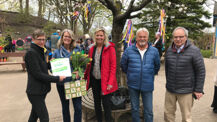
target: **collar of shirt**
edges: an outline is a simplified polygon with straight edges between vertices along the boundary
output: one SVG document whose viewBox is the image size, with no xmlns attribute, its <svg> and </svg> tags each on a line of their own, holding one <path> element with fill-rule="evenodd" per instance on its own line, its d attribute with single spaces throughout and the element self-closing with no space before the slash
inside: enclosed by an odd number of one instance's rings
<svg viewBox="0 0 217 122">
<path fill-rule="evenodd" d="M 176 45 L 175 47 L 177 51 L 177 53 L 180 53 L 182 49 L 183 49 L 185 44 L 182 44 L 184 45 L 180 45 L 182 46 L 178 48 Z"/>
</svg>

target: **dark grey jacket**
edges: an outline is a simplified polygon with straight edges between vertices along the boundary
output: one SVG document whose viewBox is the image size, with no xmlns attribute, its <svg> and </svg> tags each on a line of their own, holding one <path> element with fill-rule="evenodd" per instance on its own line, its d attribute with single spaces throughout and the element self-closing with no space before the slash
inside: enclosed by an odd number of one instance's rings
<svg viewBox="0 0 217 122">
<path fill-rule="evenodd" d="M 28 78 L 27 88 L 26 90 L 27 94 L 36 95 L 43 95 L 47 93 L 51 90 L 51 82 L 58 82 L 59 80 L 59 76 L 52 76 L 48 74 L 48 66 L 46 60 L 45 62 L 44 49 L 40 47 L 35 44 L 34 45 L 32 42 L 31 47 L 28 51 L 25 56 L 25 62 L 27 70 Z"/>
<path fill-rule="evenodd" d="M 199 49 L 195 46 L 191 44 L 189 40 L 187 40 L 184 49 L 179 53 L 177 53 L 173 43 L 171 47 L 169 47 L 166 53 L 165 60 L 166 83 L 166 87 L 169 92 L 183 94 L 187 93 L 198 92 L 203 93 L 203 89 L 205 77 L 205 68 L 204 61 Z"/>
</svg>

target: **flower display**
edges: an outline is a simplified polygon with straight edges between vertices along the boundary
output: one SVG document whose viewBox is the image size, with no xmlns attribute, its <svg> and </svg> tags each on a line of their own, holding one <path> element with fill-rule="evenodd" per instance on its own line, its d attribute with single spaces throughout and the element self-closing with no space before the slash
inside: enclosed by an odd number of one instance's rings
<svg viewBox="0 0 217 122">
<path fill-rule="evenodd" d="M 80 78 L 84 78 L 84 70 L 86 67 L 86 65 L 92 61 L 92 58 L 89 58 L 87 54 L 82 54 L 79 52 L 73 52 L 71 56 L 70 57 L 70 61 L 72 65 L 73 69 L 73 71 L 78 71 L 78 74 Z M 72 73 L 72 78 L 75 79 L 76 79 L 76 74 Z"/>
</svg>

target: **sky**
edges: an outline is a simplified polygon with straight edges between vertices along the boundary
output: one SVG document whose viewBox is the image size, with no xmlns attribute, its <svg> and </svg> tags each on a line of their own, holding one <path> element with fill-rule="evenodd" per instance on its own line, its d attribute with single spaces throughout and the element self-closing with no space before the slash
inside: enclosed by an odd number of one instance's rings
<svg viewBox="0 0 217 122">
<path fill-rule="evenodd" d="M 212 15 L 210 19 L 202 18 L 203 20 L 211 24 L 212 26 L 213 24 L 213 15 L 214 5 L 214 1 L 216 1 L 217 3 L 217 0 L 207 0 L 206 5 L 204 5 L 204 9 L 208 10 Z M 208 32 L 215 32 L 215 28 L 213 27 L 211 28 L 207 28 L 203 31 Z M 8 4 L 6 4 L 2 6 L 1 4 L 0 10 L 1 9 L 7 10 L 7 7 L 9 7 Z M 37 5 L 35 5 L 35 8 L 33 8 L 35 16 L 36 14 L 37 16 L 37 9 L 38 11 Z M 37 4 L 36 0 L 31 0 L 30 3 L 31 6 L 33 6 L 32 4 Z M 121 0 L 127 5 L 130 1 L 131 0 Z M 109 28 L 105 27 L 110 31 L 111 28 L 107 27 Z M 135 0 L 138 1 L 140 0 Z"/>
</svg>

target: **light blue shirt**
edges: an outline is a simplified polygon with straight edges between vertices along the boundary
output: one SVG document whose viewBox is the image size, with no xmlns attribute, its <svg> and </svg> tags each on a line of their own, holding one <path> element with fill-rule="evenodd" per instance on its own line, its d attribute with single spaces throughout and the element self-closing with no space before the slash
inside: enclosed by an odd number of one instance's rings
<svg viewBox="0 0 217 122">
<path fill-rule="evenodd" d="M 177 54 L 178 52 L 179 54 L 184 47 L 184 43 L 179 49 L 176 45 L 175 47 L 177 50 Z"/>
</svg>

